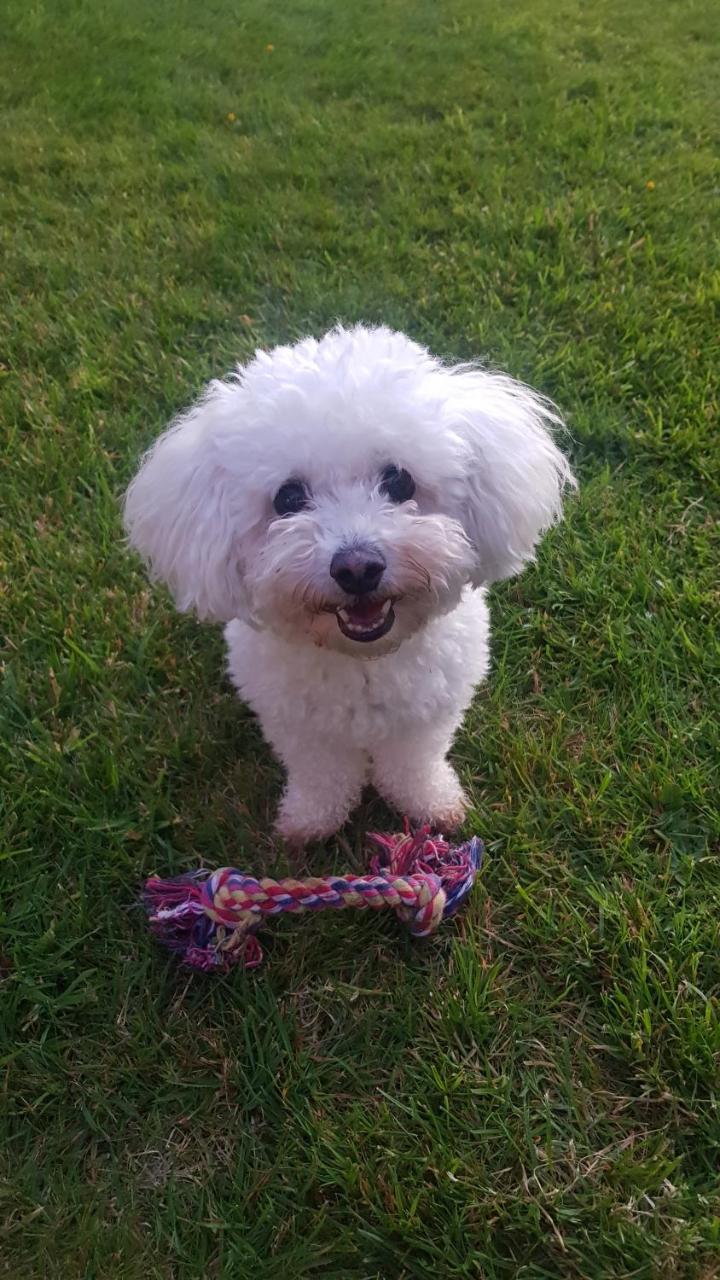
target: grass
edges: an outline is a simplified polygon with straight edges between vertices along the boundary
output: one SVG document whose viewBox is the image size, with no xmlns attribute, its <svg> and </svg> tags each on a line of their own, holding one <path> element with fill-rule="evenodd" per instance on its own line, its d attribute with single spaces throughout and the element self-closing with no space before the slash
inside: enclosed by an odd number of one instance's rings
<svg viewBox="0 0 720 1280">
<path fill-rule="evenodd" d="M 718 140 L 716 101 L 720 21 L 711 0 L 627 6 L 611 0 L 367 3 L 156 0 L 5 0 L 0 58 L 0 406 L 6 442 L 2 489 L 2 923 L 0 929 L 3 1205 L 0 1273 L 17 1278 L 399 1278 L 714 1277 L 720 1274 L 718 635 Z M 209 981 L 188 976 L 151 947 L 136 902 L 144 876 L 212 863 L 283 866 L 268 832 L 280 779 L 254 723 L 223 681 L 219 634 L 175 613 L 123 549 L 117 501 L 142 448 L 207 379 L 260 346 L 322 329 L 338 318 L 390 321 L 452 358 L 480 354 L 554 395 L 571 419 L 581 492 L 531 571 L 494 592 L 494 669 L 455 750 L 490 854 L 469 910 L 428 946 L 413 946 L 390 922 L 354 915 L 277 927 L 262 972 Z M 388 819 L 371 804 L 342 841 L 311 854 L 314 867 L 348 865 L 367 824 Z"/>
</svg>

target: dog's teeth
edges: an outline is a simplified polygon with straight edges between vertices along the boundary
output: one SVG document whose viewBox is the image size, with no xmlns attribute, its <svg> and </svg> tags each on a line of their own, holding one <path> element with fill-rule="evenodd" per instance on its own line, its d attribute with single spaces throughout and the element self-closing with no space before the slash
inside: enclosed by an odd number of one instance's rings
<svg viewBox="0 0 720 1280">
<path fill-rule="evenodd" d="M 387 620 L 392 608 L 392 599 L 386 599 L 382 604 L 378 606 L 377 613 L 370 619 L 363 621 L 353 620 L 352 611 L 342 607 L 336 607 L 336 613 L 338 619 L 347 635 L 359 638 L 365 638 L 373 634 Z"/>
</svg>

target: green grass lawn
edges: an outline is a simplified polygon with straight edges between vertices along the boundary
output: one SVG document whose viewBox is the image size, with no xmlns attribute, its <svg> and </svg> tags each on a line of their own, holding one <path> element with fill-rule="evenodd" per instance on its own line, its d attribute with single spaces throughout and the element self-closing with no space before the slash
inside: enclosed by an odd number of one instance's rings
<svg viewBox="0 0 720 1280">
<path fill-rule="evenodd" d="M 368 1 L 4 0 L 0 44 L 0 410 L 5 438 L 1 506 L 3 912 L 0 945 L 3 1166 L 0 1273 L 20 1280 L 480 1277 L 484 1280 L 720 1276 L 719 649 L 718 251 L 720 12 L 712 0 L 596 0 Z M 551 394 L 568 414 L 581 490 L 529 573 L 493 591 L 494 667 L 455 750 L 489 854 L 469 909 L 429 944 L 413 945 L 390 919 L 351 914 L 282 923 L 273 930 L 263 970 L 207 980 L 184 972 L 151 945 L 136 901 L 145 876 L 207 865 L 285 866 L 269 831 L 281 779 L 253 721 L 224 681 L 219 632 L 176 613 L 123 548 L 118 499 L 142 449 L 207 380 L 260 346 L 322 330 L 336 319 L 390 322 L 449 357 L 481 356 Z M 308 855 L 314 870 L 361 864 L 363 828 L 391 820 L 371 801 L 342 839 Z"/>
</svg>

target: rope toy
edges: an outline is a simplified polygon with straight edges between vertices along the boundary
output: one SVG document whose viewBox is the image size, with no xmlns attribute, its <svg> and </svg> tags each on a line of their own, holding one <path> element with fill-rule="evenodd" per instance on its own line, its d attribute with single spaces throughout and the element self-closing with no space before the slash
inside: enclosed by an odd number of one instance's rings
<svg viewBox="0 0 720 1280">
<path fill-rule="evenodd" d="M 402 834 L 370 834 L 369 839 L 377 850 L 370 863 L 370 874 L 308 878 L 256 879 L 230 867 L 211 872 L 204 870 L 169 879 L 149 878 L 145 885 L 144 902 L 152 932 L 161 943 L 179 956 L 184 964 L 202 971 L 218 970 L 225 972 L 237 964 L 251 969 L 261 964 L 263 952 L 255 934 L 265 917 L 282 913 L 347 908 L 392 908 L 415 937 L 426 937 L 458 909 L 469 893 L 484 855 L 483 843 L 476 837 L 459 846 L 452 846 L 441 836 L 432 834 L 427 826 L 413 833 L 406 822 Z"/>
</svg>

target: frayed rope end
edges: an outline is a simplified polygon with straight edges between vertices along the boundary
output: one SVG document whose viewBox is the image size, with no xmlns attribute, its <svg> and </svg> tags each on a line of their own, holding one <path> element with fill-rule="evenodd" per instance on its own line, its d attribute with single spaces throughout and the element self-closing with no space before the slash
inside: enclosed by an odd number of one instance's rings
<svg viewBox="0 0 720 1280">
<path fill-rule="evenodd" d="M 248 930 L 230 929 L 212 919 L 207 913 L 207 896 L 205 890 L 213 874 L 205 869 L 171 878 L 150 877 L 144 886 L 143 901 L 152 934 L 161 945 L 178 956 L 185 965 L 200 971 L 226 971 L 237 965 L 253 969 L 261 963 L 263 954 L 259 941 Z"/>
</svg>

